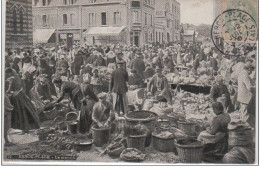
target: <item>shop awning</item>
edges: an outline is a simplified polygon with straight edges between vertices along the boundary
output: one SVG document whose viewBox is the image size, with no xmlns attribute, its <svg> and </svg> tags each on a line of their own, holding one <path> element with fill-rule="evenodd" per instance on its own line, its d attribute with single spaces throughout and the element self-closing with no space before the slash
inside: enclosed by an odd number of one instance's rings
<svg viewBox="0 0 260 173">
<path fill-rule="evenodd" d="M 125 26 L 121 27 L 92 27 L 88 29 L 85 33 L 86 36 L 118 36 L 125 28 Z"/>
<path fill-rule="evenodd" d="M 37 30 L 33 32 L 33 39 L 34 43 L 48 43 L 48 41 L 52 35 L 55 31 L 55 29 L 37 29 Z"/>
</svg>

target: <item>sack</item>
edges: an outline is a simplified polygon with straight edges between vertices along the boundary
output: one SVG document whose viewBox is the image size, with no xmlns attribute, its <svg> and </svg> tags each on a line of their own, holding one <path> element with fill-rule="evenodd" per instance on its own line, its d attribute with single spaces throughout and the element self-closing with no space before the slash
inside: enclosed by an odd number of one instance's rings
<svg viewBox="0 0 260 173">
<path fill-rule="evenodd" d="M 255 161 L 255 152 L 253 148 L 238 147 L 234 147 L 225 155 L 223 159 L 223 163 L 236 164 L 253 164 Z"/>
</svg>

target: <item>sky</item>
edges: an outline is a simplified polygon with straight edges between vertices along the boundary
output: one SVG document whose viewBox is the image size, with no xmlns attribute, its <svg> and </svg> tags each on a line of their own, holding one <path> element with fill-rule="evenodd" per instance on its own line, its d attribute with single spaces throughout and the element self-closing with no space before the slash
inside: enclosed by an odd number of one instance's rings
<svg viewBox="0 0 260 173">
<path fill-rule="evenodd" d="M 181 23 L 188 23 L 196 25 L 203 24 L 210 24 L 210 25 L 214 22 L 213 11 L 213 1 L 215 0 L 176 0 L 180 3 L 181 9 Z"/>
</svg>

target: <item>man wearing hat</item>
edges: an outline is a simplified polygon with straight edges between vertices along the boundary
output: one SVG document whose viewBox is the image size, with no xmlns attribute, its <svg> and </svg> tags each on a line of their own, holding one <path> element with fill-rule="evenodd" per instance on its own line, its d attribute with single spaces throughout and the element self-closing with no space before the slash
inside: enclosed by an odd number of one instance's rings
<svg viewBox="0 0 260 173">
<path fill-rule="evenodd" d="M 117 64 L 122 64 L 123 62 L 124 66 L 123 66 L 126 70 L 126 61 L 123 60 L 123 57 L 124 55 L 122 51 L 118 51 L 116 54 L 117 56 L 117 60 L 116 58 Z M 121 63 L 118 63 L 119 62 Z"/>
<path fill-rule="evenodd" d="M 154 76 L 152 77 L 147 86 L 147 91 L 151 93 L 153 95 L 155 95 L 156 92 L 160 92 L 159 93 L 165 88 L 168 87 L 168 82 L 165 76 L 162 75 L 162 70 L 161 68 L 157 66 L 156 68 L 156 72 Z"/>
<path fill-rule="evenodd" d="M 137 74 L 139 74 L 142 78 L 144 77 L 145 65 L 144 61 L 143 60 L 143 55 L 140 49 L 136 52 L 136 56 L 133 60 L 130 66 L 131 69 L 136 70 Z"/>
<path fill-rule="evenodd" d="M 216 83 L 211 87 L 210 94 L 210 98 L 212 103 L 219 101 L 222 102 L 223 105 L 225 110 L 227 110 L 227 112 L 231 112 L 234 111 L 232 103 L 230 98 L 230 94 L 226 85 L 224 84 L 222 76 L 217 76 L 215 79 Z"/>
<path fill-rule="evenodd" d="M 253 127 L 255 127 L 255 115 L 251 113 L 250 115 L 249 111 L 249 106 L 252 106 L 254 109 L 254 103 L 252 103 L 252 99 L 253 101 L 255 96 L 254 97 L 255 88 L 253 85 L 252 79 L 251 79 L 249 75 L 251 74 L 254 68 L 254 66 L 249 62 L 247 62 L 244 68 L 245 69 L 241 71 L 238 76 L 238 96 L 237 101 L 240 102 L 240 108 L 241 118 L 242 122 L 247 122 Z"/>
<path fill-rule="evenodd" d="M 112 72 L 109 88 L 110 93 L 113 92 L 113 107 L 119 117 L 120 115 L 120 110 L 122 110 L 123 114 L 126 114 L 127 112 L 128 101 L 127 98 L 126 93 L 128 90 L 127 86 L 128 78 L 128 74 L 126 70 L 125 69 L 125 62 L 122 60 L 118 60 L 120 61 L 117 61 L 118 68 Z"/>
</svg>

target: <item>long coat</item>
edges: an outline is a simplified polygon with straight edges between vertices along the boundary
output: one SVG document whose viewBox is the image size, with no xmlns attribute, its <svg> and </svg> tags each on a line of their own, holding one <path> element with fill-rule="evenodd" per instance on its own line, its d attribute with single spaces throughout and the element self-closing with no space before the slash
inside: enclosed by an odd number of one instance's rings
<svg viewBox="0 0 260 173">
<path fill-rule="evenodd" d="M 132 69 L 136 70 L 137 74 L 139 74 L 142 78 L 143 76 L 143 74 L 145 70 L 145 65 L 143 59 L 137 57 L 132 61 L 131 68 Z"/>
<path fill-rule="evenodd" d="M 122 68 L 119 68 L 117 69 L 112 72 L 110 83 L 109 90 L 115 93 L 119 94 L 123 94 L 127 92 L 128 90 L 127 85 L 128 79 L 128 77 L 129 79 L 128 74 L 126 70 Z"/>
<path fill-rule="evenodd" d="M 75 57 L 73 64 L 73 71 L 74 75 L 79 75 L 80 73 L 80 68 L 83 64 L 83 62 L 85 55 L 84 55 L 80 53 L 78 54 L 76 54 Z"/>
<path fill-rule="evenodd" d="M 250 100 L 252 99 L 253 95 L 250 90 L 251 85 L 252 87 L 252 82 L 250 78 L 248 73 L 244 70 L 241 72 L 240 73 L 238 77 L 238 97 L 237 99 L 240 103 L 249 104 Z"/>
</svg>

